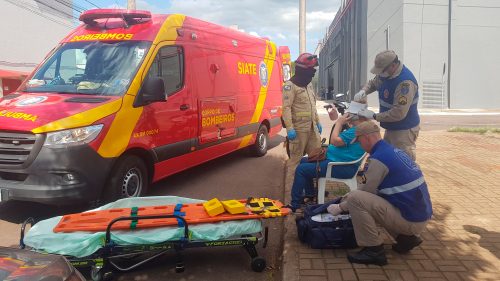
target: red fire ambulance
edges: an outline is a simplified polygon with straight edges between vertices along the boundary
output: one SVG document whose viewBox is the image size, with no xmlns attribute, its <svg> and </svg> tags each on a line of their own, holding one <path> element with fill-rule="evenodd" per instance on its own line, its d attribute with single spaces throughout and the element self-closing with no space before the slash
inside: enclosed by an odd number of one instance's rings
<svg viewBox="0 0 500 281">
<path fill-rule="evenodd" d="M 164 15 L 151 15 L 148 11 L 105 9 L 85 11 L 80 17 L 82 24 L 73 31 L 55 48 L 26 80 L 17 92 L 0 99 L 0 201 L 13 200 L 33 201 L 54 204 L 70 204 L 76 201 L 91 202 L 100 199 L 105 201 L 143 195 L 150 184 L 175 173 L 247 146 L 257 157 L 266 154 L 269 137 L 277 134 L 281 129 L 281 86 L 290 69 L 290 55 L 287 47 L 277 47 L 273 42 L 231 29 L 178 14 Z"/>
</svg>

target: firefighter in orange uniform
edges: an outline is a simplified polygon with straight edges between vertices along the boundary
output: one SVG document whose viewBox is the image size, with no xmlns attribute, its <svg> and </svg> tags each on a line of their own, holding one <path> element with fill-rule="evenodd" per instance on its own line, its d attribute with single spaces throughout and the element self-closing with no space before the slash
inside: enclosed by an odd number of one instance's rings
<svg viewBox="0 0 500 281">
<path fill-rule="evenodd" d="M 309 153 L 313 149 L 321 146 L 320 136 L 322 129 L 316 108 L 316 97 L 310 82 L 314 76 L 316 71 L 315 67 L 319 65 L 317 56 L 308 53 L 304 53 L 299 56 L 295 62 L 295 75 L 283 85 L 283 119 L 287 132 L 287 136 L 289 140 L 290 158 L 287 160 L 285 184 L 286 188 L 291 187 L 293 182 L 296 168 L 304 153 Z M 313 194 L 305 194 L 305 196 L 313 196 Z"/>
</svg>

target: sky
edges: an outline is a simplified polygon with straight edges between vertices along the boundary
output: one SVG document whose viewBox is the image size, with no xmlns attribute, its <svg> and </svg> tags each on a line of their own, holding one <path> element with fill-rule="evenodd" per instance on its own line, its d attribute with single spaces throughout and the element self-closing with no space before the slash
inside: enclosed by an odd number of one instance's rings
<svg viewBox="0 0 500 281">
<path fill-rule="evenodd" d="M 136 8 L 162 14 L 179 13 L 214 23 L 226 26 L 237 25 L 239 29 L 247 33 L 257 36 L 269 38 L 279 46 L 289 46 L 293 60 L 299 55 L 299 0 L 136 0 Z M 341 0 L 306 0 L 306 52 L 313 53 L 317 47 L 318 41 L 324 37 L 327 28 L 331 23 L 339 7 Z M 115 7 L 126 8 L 127 0 L 94 0 L 90 2 L 102 8 L 110 8 Z M 89 7 L 89 0 L 73 0 L 79 5 Z"/>
</svg>

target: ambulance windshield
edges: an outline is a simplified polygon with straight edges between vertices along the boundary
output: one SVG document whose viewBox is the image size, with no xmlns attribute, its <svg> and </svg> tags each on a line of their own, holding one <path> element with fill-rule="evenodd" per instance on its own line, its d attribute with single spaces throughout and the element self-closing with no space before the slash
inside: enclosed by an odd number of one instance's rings
<svg viewBox="0 0 500 281">
<path fill-rule="evenodd" d="M 125 94 L 141 63 L 150 46 L 150 42 L 136 41 L 103 42 L 98 41 L 91 42 L 76 42 L 63 44 L 41 65 L 33 77 L 24 84 L 22 91 L 27 92 L 51 92 L 65 94 L 107 95 L 118 96 Z"/>
</svg>

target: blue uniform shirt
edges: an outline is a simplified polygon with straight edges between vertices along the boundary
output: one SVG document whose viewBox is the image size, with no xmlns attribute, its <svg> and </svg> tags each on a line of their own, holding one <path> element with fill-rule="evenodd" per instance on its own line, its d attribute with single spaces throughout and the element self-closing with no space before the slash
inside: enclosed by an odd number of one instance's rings
<svg viewBox="0 0 500 281">
<path fill-rule="evenodd" d="M 418 84 L 416 79 L 411 71 L 403 65 L 402 71 L 397 77 L 390 79 L 384 79 L 382 83 L 378 89 L 380 108 L 380 112 L 385 112 L 391 109 L 394 102 L 394 96 L 396 89 L 400 83 L 406 80 L 410 80 L 417 85 L 417 91 L 412 101 L 407 101 L 412 103 L 407 113 L 406 117 L 399 121 L 395 122 L 381 122 L 380 125 L 382 127 L 389 130 L 401 130 L 410 129 L 419 125 L 420 121 L 418 111 L 418 101 L 419 97 L 418 88 Z"/>
<path fill-rule="evenodd" d="M 402 217 L 411 222 L 422 222 L 431 218 L 432 214 L 432 205 L 426 182 L 422 173 L 418 166 L 406 153 L 401 150 L 396 148 L 382 140 L 376 143 L 372 149 L 370 159 L 376 159 L 385 165 L 388 169 L 388 173 L 378 187 L 378 194 L 400 210 Z"/>
</svg>

